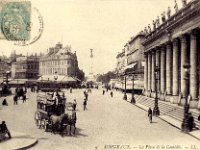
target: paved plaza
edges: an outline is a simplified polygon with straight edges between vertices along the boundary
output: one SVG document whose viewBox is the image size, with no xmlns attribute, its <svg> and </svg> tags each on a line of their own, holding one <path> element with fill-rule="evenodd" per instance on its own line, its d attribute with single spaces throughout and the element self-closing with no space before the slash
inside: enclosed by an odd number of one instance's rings
<svg viewBox="0 0 200 150">
<path fill-rule="evenodd" d="M 114 96 L 112 99 L 109 92 L 106 92 L 104 96 L 101 89 L 97 90 L 93 89 L 89 96 L 87 110 L 83 112 L 83 90 L 73 90 L 73 92 L 65 91 L 68 102 L 76 99 L 78 104 L 77 109 L 77 132 L 75 136 L 71 136 L 67 135 L 63 137 L 57 134 L 53 134 L 37 128 L 34 119 L 34 114 L 36 110 L 36 93 L 32 93 L 28 91 L 28 98 L 26 104 L 19 100 L 19 105 L 13 105 L 12 95 L 7 98 L 9 106 L 5 107 L 0 106 L 0 121 L 6 119 L 7 125 L 11 132 L 19 132 L 24 133 L 38 139 L 38 143 L 29 149 L 34 150 L 64 150 L 68 149 L 75 150 L 93 150 L 97 149 L 101 150 L 106 149 L 154 149 L 187 149 L 189 150 L 193 148 L 200 149 L 200 142 L 194 138 L 188 135 L 183 133 L 178 129 L 158 118 L 153 118 L 153 124 L 148 123 L 147 113 L 143 110 L 123 100 L 123 93 L 114 91 Z M 1 149 L 1 142 L 0 147 Z"/>
</svg>

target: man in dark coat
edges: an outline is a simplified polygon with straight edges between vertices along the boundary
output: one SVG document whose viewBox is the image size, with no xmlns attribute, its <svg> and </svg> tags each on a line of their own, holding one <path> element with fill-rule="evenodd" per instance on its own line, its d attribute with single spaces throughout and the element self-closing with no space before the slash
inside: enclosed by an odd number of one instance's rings
<svg viewBox="0 0 200 150">
<path fill-rule="evenodd" d="M 86 110 L 87 101 L 88 100 L 84 99 L 83 106 L 83 110 Z"/>
<path fill-rule="evenodd" d="M 112 98 L 113 96 L 113 92 L 111 90 L 110 94 Z"/>
<path fill-rule="evenodd" d="M 193 128 L 195 128 L 194 118 L 192 114 L 193 113 L 189 113 L 188 119 L 189 127 L 189 131 L 192 131 Z"/>
<path fill-rule="evenodd" d="M 0 124 L 1 132 L 7 134 L 10 139 L 11 137 L 11 135 L 9 130 L 8 129 L 5 121 L 2 121 L 2 122 L 1 126 Z"/>
<path fill-rule="evenodd" d="M 17 105 L 18 103 L 17 104 L 18 98 L 17 94 L 13 97 L 14 105 Z"/>
<path fill-rule="evenodd" d="M 150 107 L 148 111 L 149 122 L 152 123 L 152 111 Z"/>
<path fill-rule="evenodd" d="M 73 107 L 74 112 L 76 109 L 77 103 L 75 98 L 74 101 L 72 105 Z"/>
</svg>

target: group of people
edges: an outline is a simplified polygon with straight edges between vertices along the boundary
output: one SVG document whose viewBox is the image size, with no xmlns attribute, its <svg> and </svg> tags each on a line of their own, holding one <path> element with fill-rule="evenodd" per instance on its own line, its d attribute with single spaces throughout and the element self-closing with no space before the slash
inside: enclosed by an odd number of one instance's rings
<svg viewBox="0 0 200 150">
<path fill-rule="evenodd" d="M 110 96 L 113 97 L 113 91 L 110 91 Z M 105 94 L 105 90 L 103 88 L 103 94 L 102 92 L 103 96 Z M 108 92 L 109 89 L 107 87 L 106 91 Z"/>
<path fill-rule="evenodd" d="M 87 108 L 86 109 L 88 97 L 88 92 L 84 91 L 83 93 L 84 95 L 83 106 L 83 110 L 86 110 Z M 75 98 L 72 104 L 73 111 L 75 111 L 77 106 L 77 102 Z"/>
<path fill-rule="evenodd" d="M 4 139 L 7 134 L 8 138 L 11 138 L 11 134 L 7 127 L 5 120 L 4 122 L 3 120 L 1 125 L 0 123 L 0 141 Z"/>
</svg>

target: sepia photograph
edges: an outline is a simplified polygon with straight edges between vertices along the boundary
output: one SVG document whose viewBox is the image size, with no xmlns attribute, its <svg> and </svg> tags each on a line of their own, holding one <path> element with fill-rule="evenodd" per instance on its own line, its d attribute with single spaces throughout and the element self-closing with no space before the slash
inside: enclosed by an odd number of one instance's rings
<svg viewBox="0 0 200 150">
<path fill-rule="evenodd" d="M 0 150 L 200 150 L 200 0 L 0 0 Z"/>
</svg>

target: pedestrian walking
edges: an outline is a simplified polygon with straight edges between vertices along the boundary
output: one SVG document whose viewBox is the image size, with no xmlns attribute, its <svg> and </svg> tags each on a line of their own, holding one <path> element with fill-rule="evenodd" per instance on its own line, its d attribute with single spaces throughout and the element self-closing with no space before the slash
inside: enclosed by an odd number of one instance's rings
<svg viewBox="0 0 200 150">
<path fill-rule="evenodd" d="M 110 94 L 112 98 L 113 96 L 113 92 L 111 90 Z"/>
<path fill-rule="evenodd" d="M 70 93 L 72 93 L 72 88 L 70 88 Z"/>
<path fill-rule="evenodd" d="M 83 110 L 86 110 L 87 101 L 88 100 L 84 99 L 83 106 Z"/>
<path fill-rule="evenodd" d="M 149 106 L 148 114 L 149 122 L 152 123 L 152 111 L 150 107 Z"/>
<path fill-rule="evenodd" d="M 14 103 L 14 105 L 17 105 L 18 104 L 17 100 L 18 102 L 18 98 L 17 94 L 13 97 Z"/>
<path fill-rule="evenodd" d="M 103 96 L 105 94 L 105 90 L 103 90 Z"/>
<path fill-rule="evenodd" d="M 75 98 L 74 101 L 72 105 L 74 112 L 76 109 L 77 103 Z"/>
<path fill-rule="evenodd" d="M 26 103 L 26 94 L 24 94 L 22 98 L 24 104 L 25 101 Z"/>
</svg>

